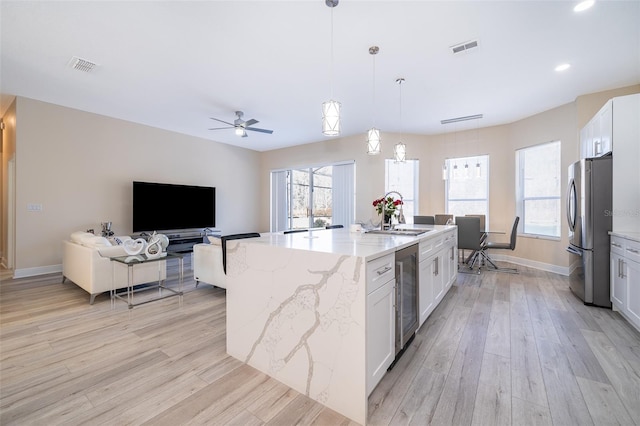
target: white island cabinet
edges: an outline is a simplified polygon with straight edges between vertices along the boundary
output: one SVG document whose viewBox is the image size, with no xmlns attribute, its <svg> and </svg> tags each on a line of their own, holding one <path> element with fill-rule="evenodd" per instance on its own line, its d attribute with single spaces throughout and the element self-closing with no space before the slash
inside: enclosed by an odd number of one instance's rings
<svg viewBox="0 0 640 426">
<path fill-rule="evenodd" d="M 440 237 L 421 241 L 419 247 L 419 289 L 418 293 L 419 325 L 421 326 L 439 303 L 457 278 L 457 229 L 453 229 Z"/>
<path fill-rule="evenodd" d="M 611 232 L 611 264 L 610 266 L 611 298 L 613 310 L 618 311 L 624 317 L 640 332 L 640 233 L 625 233 Z"/>
<path fill-rule="evenodd" d="M 227 241 L 227 353 L 360 424 L 366 424 L 368 395 L 386 372 L 388 365 L 395 358 L 395 252 L 411 245 L 433 239 L 441 240 L 439 251 L 447 250 L 443 244 L 448 235 L 455 235 L 455 226 L 424 226 L 429 232 L 416 236 L 352 233 L 347 229 L 320 230 L 302 233 L 280 234 L 264 234 L 258 238 Z M 443 282 L 440 299 L 447 285 Z"/>
<path fill-rule="evenodd" d="M 372 260 L 367 263 L 367 331 L 367 395 L 369 395 L 382 378 L 395 358 L 395 317 L 396 313 L 395 302 L 395 257 L 393 253 L 380 258 Z"/>
</svg>

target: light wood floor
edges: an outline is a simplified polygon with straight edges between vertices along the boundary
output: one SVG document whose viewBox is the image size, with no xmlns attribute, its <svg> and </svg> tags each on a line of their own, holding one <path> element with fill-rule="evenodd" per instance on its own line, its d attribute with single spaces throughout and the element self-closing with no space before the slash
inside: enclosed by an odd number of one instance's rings
<svg viewBox="0 0 640 426">
<path fill-rule="evenodd" d="M 99 296 L 93 306 L 88 305 L 88 295 L 72 283 L 62 284 L 60 274 L 13 280 L 0 272 L 0 387 L 0 425 L 186 424 L 285 425 L 295 424 L 348 425 L 349 420 L 225 354 L 225 292 L 203 284 L 196 289 L 189 273 L 183 304 L 176 297 L 129 309 L 121 301 L 113 311 L 107 296 Z M 459 274 L 458 281 L 417 334 L 408 350 L 372 393 L 369 406 L 369 423 L 376 425 L 426 424 L 445 425 L 549 424 L 560 425 L 640 424 L 640 335 L 614 311 L 583 306 L 568 290 L 566 277 L 521 267 L 519 276 L 485 271 L 480 275 Z"/>
</svg>

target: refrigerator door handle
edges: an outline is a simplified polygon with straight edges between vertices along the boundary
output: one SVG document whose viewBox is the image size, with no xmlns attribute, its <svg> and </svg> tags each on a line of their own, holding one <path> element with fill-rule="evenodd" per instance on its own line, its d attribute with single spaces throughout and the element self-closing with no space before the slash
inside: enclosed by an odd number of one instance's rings
<svg viewBox="0 0 640 426">
<path fill-rule="evenodd" d="M 567 253 L 568 252 L 579 256 L 582 257 L 582 251 L 577 250 L 570 246 L 566 248 Z"/>
<path fill-rule="evenodd" d="M 576 190 L 575 179 L 571 178 L 567 189 L 566 206 L 567 221 L 571 231 L 575 231 L 576 213 L 576 205 L 577 201 L 576 196 Z"/>
</svg>

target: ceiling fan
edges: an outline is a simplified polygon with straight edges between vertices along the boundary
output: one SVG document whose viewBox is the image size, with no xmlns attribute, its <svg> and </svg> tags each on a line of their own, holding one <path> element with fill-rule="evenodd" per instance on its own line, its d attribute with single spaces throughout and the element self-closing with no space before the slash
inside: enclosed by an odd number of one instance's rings
<svg viewBox="0 0 640 426">
<path fill-rule="evenodd" d="M 210 128 L 209 130 L 213 130 L 226 129 L 234 128 L 236 135 L 243 137 L 247 137 L 247 131 L 254 131 L 263 133 L 272 134 L 274 130 L 263 129 L 254 127 L 250 127 L 259 122 L 258 120 L 252 119 L 245 121 L 242 119 L 243 115 L 243 111 L 236 111 L 235 113 L 237 117 L 233 123 L 221 120 L 216 118 L 210 117 L 211 119 L 228 125 L 227 127 Z"/>
</svg>

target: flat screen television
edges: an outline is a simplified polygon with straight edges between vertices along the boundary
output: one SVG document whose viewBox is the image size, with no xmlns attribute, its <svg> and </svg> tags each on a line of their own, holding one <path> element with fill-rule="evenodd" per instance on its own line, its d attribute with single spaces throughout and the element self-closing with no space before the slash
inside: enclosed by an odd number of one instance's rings
<svg viewBox="0 0 640 426">
<path fill-rule="evenodd" d="M 176 230 L 199 229 L 210 227 L 215 227 L 215 187 L 170 184 L 133 181 L 133 232 L 144 232 Z"/>
</svg>

